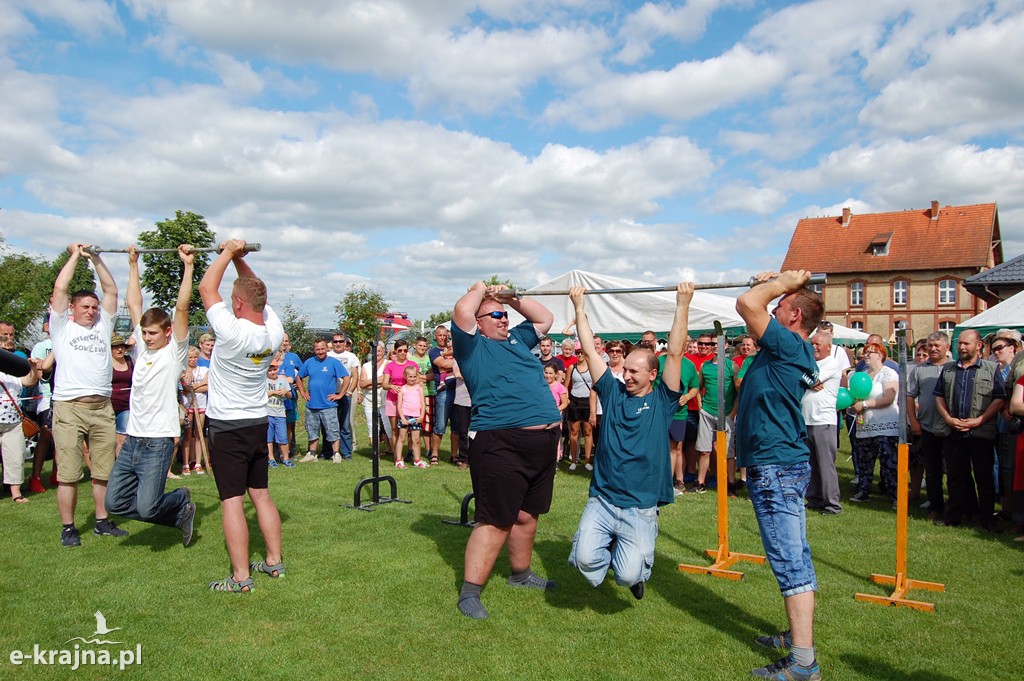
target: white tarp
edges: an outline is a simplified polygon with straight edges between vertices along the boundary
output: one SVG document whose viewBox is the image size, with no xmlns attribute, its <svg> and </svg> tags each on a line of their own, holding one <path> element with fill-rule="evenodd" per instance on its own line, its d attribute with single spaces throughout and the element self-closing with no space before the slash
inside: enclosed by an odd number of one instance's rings
<svg viewBox="0 0 1024 681">
<path fill-rule="evenodd" d="M 648 329 L 655 331 L 660 337 L 666 337 L 671 327 L 675 310 L 675 292 L 590 295 L 586 298 L 588 317 L 595 333 L 610 335 L 630 334 L 637 335 Z M 744 322 L 735 310 L 735 298 L 697 291 L 691 303 L 689 315 L 689 328 L 691 332 L 713 330 L 715 320 L 720 321 L 724 329 L 736 333 L 744 329 Z M 658 284 L 574 270 L 532 288 L 528 291 L 567 290 L 574 286 L 582 286 L 588 289 L 602 289 L 648 287 Z M 574 318 L 574 309 L 567 295 L 553 295 L 532 297 L 554 313 L 551 334 L 559 334 Z M 510 309 L 510 324 L 518 324 L 523 318 Z"/>
<path fill-rule="evenodd" d="M 1017 294 L 969 319 L 959 323 L 956 327 L 958 330 L 967 328 L 983 330 L 983 334 L 1003 328 L 1021 329 L 1024 325 L 1024 292 Z"/>
</svg>

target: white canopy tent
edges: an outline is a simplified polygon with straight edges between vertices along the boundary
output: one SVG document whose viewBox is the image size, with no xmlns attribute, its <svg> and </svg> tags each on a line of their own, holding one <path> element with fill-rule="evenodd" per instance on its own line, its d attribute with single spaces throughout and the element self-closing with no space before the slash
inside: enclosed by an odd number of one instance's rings
<svg viewBox="0 0 1024 681">
<path fill-rule="evenodd" d="M 973 329 L 979 332 L 983 337 L 987 334 L 1003 328 L 1015 329 L 1024 333 L 1024 292 L 1015 295 L 975 316 L 956 325 L 953 334 L 953 344 L 955 349 L 955 340 L 963 330 Z"/>
<path fill-rule="evenodd" d="M 595 333 L 610 337 L 636 339 L 647 329 L 653 330 L 661 337 L 666 337 L 672 325 L 675 309 L 675 292 L 655 292 L 593 295 L 586 297 L 588 316 Z M 735 310 L 735 299 L 698 290 L 694 295 L 689 314 L 690 333 L 714 330 L 714 320 L 720 321 L 724 329 L 732 334 L 741 333 L 745 327 L 742 319 Z M 596 289 L 650 287 L 652 283 L 574 270 L 527 290 L 532 291 L 566 290 L 575 286 Z M 557 336 L 574 320 L 574 307 L 566 294 L 534 297 L 553 313 L 555 318 L 550 332 Z M 522 317 L 510 310 L 510 323 L 514 325 L 522 321 Z"/>
</svg>

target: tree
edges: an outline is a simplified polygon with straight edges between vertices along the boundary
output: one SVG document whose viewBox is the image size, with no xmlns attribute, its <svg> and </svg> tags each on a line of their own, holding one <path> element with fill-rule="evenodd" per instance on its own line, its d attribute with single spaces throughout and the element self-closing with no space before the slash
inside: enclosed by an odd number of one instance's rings
<svg viewBox="0 0 1024 681">
<path fill-rule="evenodd" d="M 293 351 L 304 359 L 313 355 L 313 344 L 318 335 L 309 327 L 309 316 L 297 308 L 291 299 L 281 307 L 280 316 L 285 331 L 288 335 Z"/>
<path fill-rule="evenodd" d="M 0 320 L 10 322 L 15 328 L 16 335 L 20 337 L 39 317 L 45 311 L 52 288 L 52 282 L 49 277 L 50 267 L 44 260 L 14 253 L 3 256 L 0 260 Z M 47 281 L 51 285 L 47 289 Z"/>
<path fill-rule="evenodd" d="M 422 327 L 423 333 L 429 337 L 437 326 L 450 321 L 453 314 L 451 310 L 434 313 L 424 320 L 414 320 L 410 328 L 418 336 Z"/>
<path fill-rule="evenodd" d="M 339 327 L 344 329 L 353 341 L 354 352 L 361 357 L 368 353 L 373 341 L 379 338 L 381 323 L 380 317 L 388 312 L 389 304 L 380 292 L 365 285 L 351 285 L 340 303 L 335 306 L 335 310 L 339 317 Z"/>
<path fill-rule="evenodd" d="M 509 279 L 499 279 L 498 274 L 493 274 L 491 277 L 483 282 L 485 285 L 490 286 L 502 285 L 514 290 L 519 288 Z"/>
<path fill-rule="evenodd" d="M 156 229 L 139 233 L 138 244 L 141 248 L 176 248 L 181 244 L 190 244 L 200 249 L 215 245 L 215 234 L 208 226 L 203 216 L 189 211 L 176 210 L 174 218 L 155 223 Z M 183 270 L 183 264 L 176 253 L 162 254 L 143 254 L 142 258 L 145 268 L 141 275 L 141 285 L 152 294 L 154 305 L 168 311 L 173 310 L 180 287 Z M 197 285 L 204 275 L 209 263 L 209 253 L 197 253 L 194 262 L 194 285 L 190 307 L 190 326 L 206 326 L 208 322 Z"/>
</svg>

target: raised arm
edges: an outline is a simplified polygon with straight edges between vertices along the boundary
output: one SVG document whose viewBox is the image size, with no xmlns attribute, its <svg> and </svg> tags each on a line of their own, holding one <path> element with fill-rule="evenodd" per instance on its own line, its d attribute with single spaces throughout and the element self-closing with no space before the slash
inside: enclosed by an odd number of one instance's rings
<svg viewBox="0 0 1024 681">
<path fill-rule="evenodd" d="M 453 322 L 463 331 L 471 334 L 476 332 L 476 313 L 484 299 L 487 289 L 481 280 L 472 285 L 458 301 L 453 309 Z"/>
<path fill-rule="evenodd" d="M 139 324 L 143 313 L 143 299 L 141 289 L 138 260 L 139 254 L 136 245 L 130 245 L 128 248 L 128 260 L 129 270 L 128 285 L 126 293 L 126 306 L 128 310 L 133 330 Z"/>
<path fill-rule="evenodd" d="M 83 255 L 84 244 L 75 242 L 68 246 L 69 257 L 55 280 L 51 305 L 52 311 L 58 314 L 66 313 L 70 305 L 70 287 L 78 261 Z"/>
<path fill-rule="evenodd" d="M 183 263 L 183 274 L 178 296 L 176 301 L 175 312 L 172 325 L 174 338 L 179 341 L 187 338 L 189 322 L 189 307 L 192 295 L 194 270 L 194 261 L 195 253 L 192 245 L 184 244 L 178 246 L 178 255 Z"/>
<path fill-rule="evenodd" d="M 574 306 L 577 334 L 582 351 L 586 357 L 590 374 L 595 385 L 607 369 L 607 365 L 596 349 L 592 331 L 585 308 L 585 289 L 581 287 L 572 287 L 569 291 L 569 297 Z"/>
<path fill-rule="evenodd" d="M 227 268 L 234 258 L 233 253 L 227 247 L 232 241 L 221 243 L 222 250 L 214 261 L 208 267 L 199 285 L 199 290 L 204 307 L 207 311 L 214 305 L 223 301 L 219 292 L 219 288 Z"/>
<path fill-rule="evenodd" d="M 737 300 L 736 310 L 744 320 L 749 334 L 759 340 L 763 335 L 771 319 L 767 307 L 772 300 L 800 289 L 810 277 L 812 273 L 802 270 L 791 270 L 782 273 L 766 272 L 758 274 L 756 278 L 758 283 L 740 296 Z"/>
<path fill-rule="evenodd" d="M 101 306 L 111 317 L 117 313 L 117 294 L 118 292 L 115 280 L 103 260 L 98 254 L 94 255 L 84 250 L 82 255 L 91 261 L 95 270 L 100 283 L 102 294 Z"/>
<path fill-rule="evenodd" d="M 681 368 L 682 358 L 685 351 L 688 328 L 688 312 L 694 289 L 692 282 L 682 282 L 677 285 L 676 296 L 676 307 L 672 327 L 670 333 L 664 369 L 661 377 L 666 386 L 671 390 L 680 391 Z"/>
</svg>

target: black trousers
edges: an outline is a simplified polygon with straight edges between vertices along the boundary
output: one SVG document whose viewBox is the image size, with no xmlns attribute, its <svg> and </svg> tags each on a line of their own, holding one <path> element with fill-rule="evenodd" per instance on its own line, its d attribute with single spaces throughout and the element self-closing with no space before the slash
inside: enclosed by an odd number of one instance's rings
<svg viewBox="0 0 1024 681">
<path fill-rule="evenodd" d="M 991 523 L 994 511 L 995 491 L 993 471 L 995 440 L 972 437 L 960 438 L 952 436 L 945 438 L 943 449 L 949 492 L 949 502 L 946 508 L 945 519 L 949 522 L 956 523 L 961 522 L 964 516 L 977 514 L 981 523 Z M 929 483 L 929 495 L 931 492 L 931 484 Z"/>
<path fill-rule="evenodd" d="M 920 440 L 920 449 L 924 464 L 927 496 L 929 503 L 929 511 L 941 517 L 945 511 L 945 502 L 943 492 L 944 462 L 943 455 L 943 445 L 946 438 L 934 434 L 922 429 L 922 434 Z"/>
</svg>

